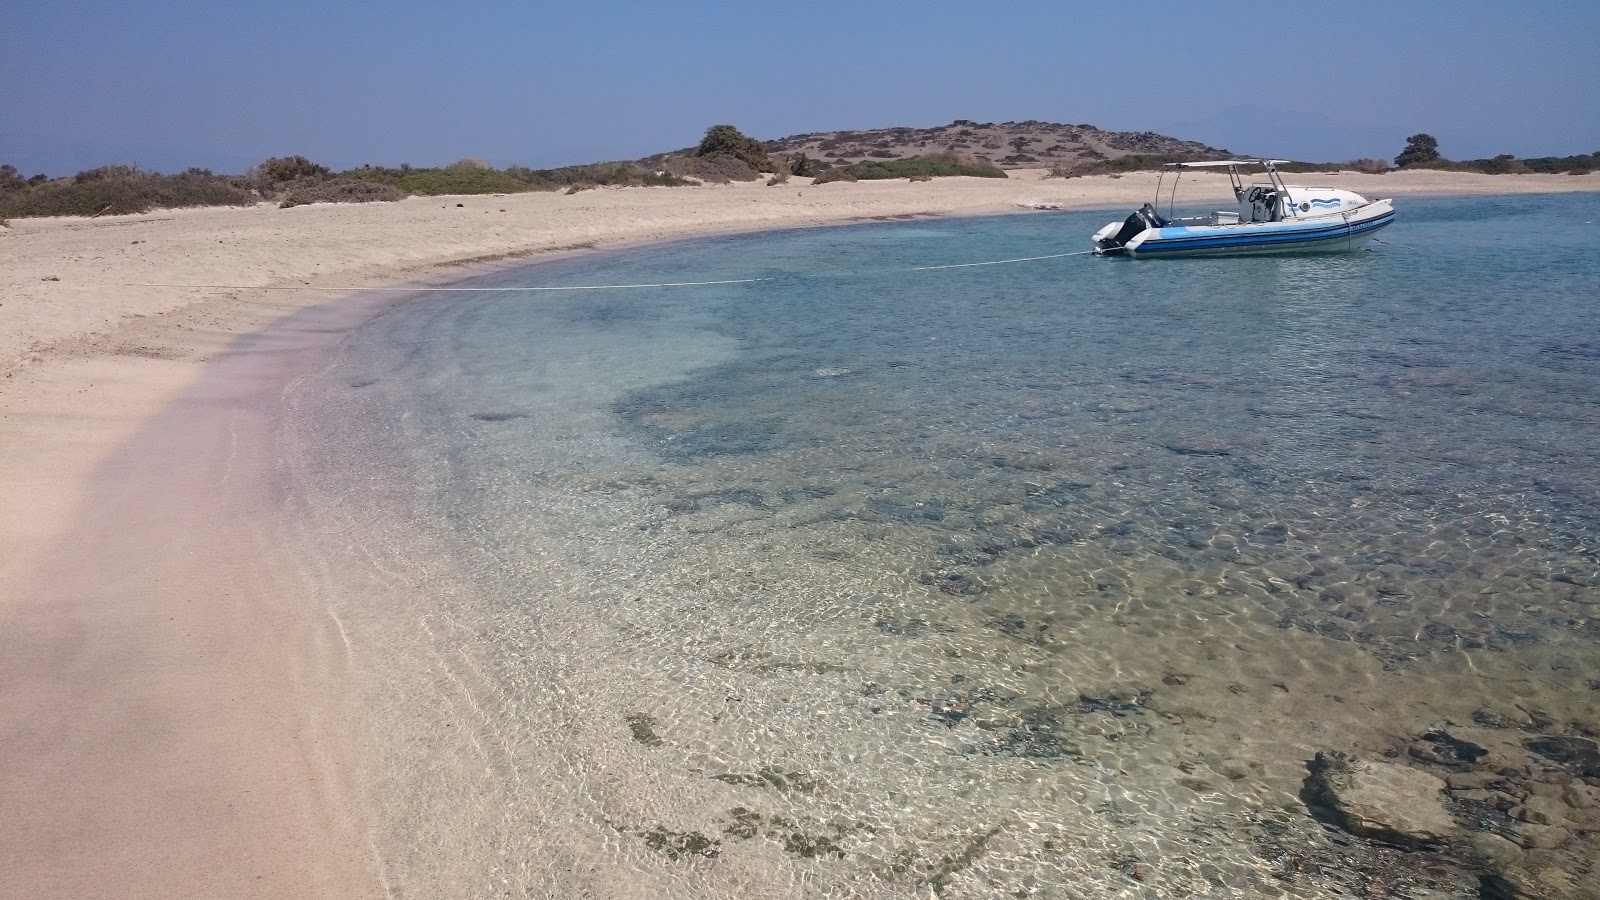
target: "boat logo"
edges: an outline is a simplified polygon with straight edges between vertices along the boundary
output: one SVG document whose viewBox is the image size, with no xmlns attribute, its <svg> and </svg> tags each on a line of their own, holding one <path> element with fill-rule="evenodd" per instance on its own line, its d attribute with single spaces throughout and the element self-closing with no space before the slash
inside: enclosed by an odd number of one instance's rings
<svg viewBox="0 0 1600 900">
<path fill-rule="evenodd" d="M 1337 198 L 1327 199 L 1315 198 L 1311 200 L 1300 204 L 1300 208 L 1301 212 L 1308 212 L 1315 208 L 1335 208 L 1341 205 L 1341 200 Z"/>
</svg>

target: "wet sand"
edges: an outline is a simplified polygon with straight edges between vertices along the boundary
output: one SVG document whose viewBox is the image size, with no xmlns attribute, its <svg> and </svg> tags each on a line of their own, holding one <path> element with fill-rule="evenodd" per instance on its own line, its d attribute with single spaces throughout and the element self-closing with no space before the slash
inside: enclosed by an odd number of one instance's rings
<svg viewBox="0 0 1600 900">
<path fill-rule="evenodd" d="M 86 392 L 109 379 L 108 400 L 127 398 L 127 406 L 96 416 L 91 403 L 33 411 L 9 398 L 7 425 L 55 419 L 72 424 L 53 437 L 54 464 L 13 494 L 13 532 L 58 517 L 63 523 L 28 574 L 11 571 L 0 651 L 0 743 L 6 763 L 0 767 L 0 897 L 359 897 L 379 894 L 356 805 L 345 686 L 349 640 L 288 548 L 285 492 L 275 438 L 283 389 L 343 334 L 394 298 L 349 301 L 311 310 L 240 341 L 214 362 L 157 374 L 138 364 L 79 361 L 58 366 L 52 388 L 87 377 Z M 195 378 L 145 422 L 138 421 L 161 389 L 175 389 L 182 373 Z M 96 435 L 127 438 L 101 460 L 88 465 Z M 47 489 L 89 468 L 71 502 Z"/>
</svg>

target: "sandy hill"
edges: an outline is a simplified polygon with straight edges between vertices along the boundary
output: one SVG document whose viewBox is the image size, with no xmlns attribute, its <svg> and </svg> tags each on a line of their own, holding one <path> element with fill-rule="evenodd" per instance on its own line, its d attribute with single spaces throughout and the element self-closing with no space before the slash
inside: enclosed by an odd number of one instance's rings
<svg viewBox="0 0 1600 900">
<path fill-rule="evenodd" d="M 992 123 L 957 120 L 949 124 L 927 128 L 896 127 L 861 131 L 839 131 L 802 134 L 765 142 L 770 153 L 799 154 L 837 164 L 928 155 L 951 151 L 1005 168 L 1033 168 L 1079 164 L 1133 154 L 1162 154 L 1196 159 L 1225 157 L 1228 151 L 1151 132 L 1109 132 L 1087 124 L 1071 125 L 1035 121 Z"/>
</svg>

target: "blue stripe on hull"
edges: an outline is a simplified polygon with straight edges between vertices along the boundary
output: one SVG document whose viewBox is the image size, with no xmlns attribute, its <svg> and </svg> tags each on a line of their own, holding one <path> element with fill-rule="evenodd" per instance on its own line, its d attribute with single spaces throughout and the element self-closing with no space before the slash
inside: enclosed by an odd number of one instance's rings
<svg viewBox="0 0 1600 900">
<path fill-rule="evenodd" d="M 1396 216 L 1392 211 L 1373 219 L 1348 225 L 1344 222 L 1308 229 L 1265 231 L 1219 235 L 1147 239 L 1128 251 L 1132 256 L 1173 257 L 1187 255 L 1204 256 L 1320 252 L 1344 252 L 1356 250 L 1378 230 L 1392 223 Z"/>
</svg>

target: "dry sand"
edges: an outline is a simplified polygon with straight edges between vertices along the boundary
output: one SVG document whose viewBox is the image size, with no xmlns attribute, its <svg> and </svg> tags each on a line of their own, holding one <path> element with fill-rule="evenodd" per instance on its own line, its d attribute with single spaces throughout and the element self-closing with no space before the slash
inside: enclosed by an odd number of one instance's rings
<svg viewBox="0 0 1600 900">
<path fill-rule="evenodd" d="M 0 897 L 353 897 L 379 892 L 351 782 L 355 765 L 340 711 L 344 644 L 337 624 L 275 546 L 282 512 L 276 505 L 271 404 L 296 369 L 381 305 L 376 301 L 290 322 L 251 346 L 273 352 L 223 355 L 237 340 L 351 288 L 457 278 L 463 267 L 577 248 L 699 234 L 835 223 L 874 217 L 994 213 L 1040 204 L 1123 207 L 1150 199 L 1154 175 L 1053 180 L 1023 170 L 1008 180 L 946 179 L 925 183 L 739 185 L 407 200 L 392 204 L 185 210 L 98 219 L 17 220 L 0 232 L 0 526 L 0 873 Z M 1343 174 L 1290 179 L 1352 188 L 1369 196 L 1600 191 L 1600 176 L 1499 176 L 1412 171 L 1381 176 Z M 1224 176 L 1186 176 L 1182 195 L 1199 202 L 1228 198 Z M 1087 235 L 1063 234 L 1064 249 L 1085 246 Z"/>
</svg>

